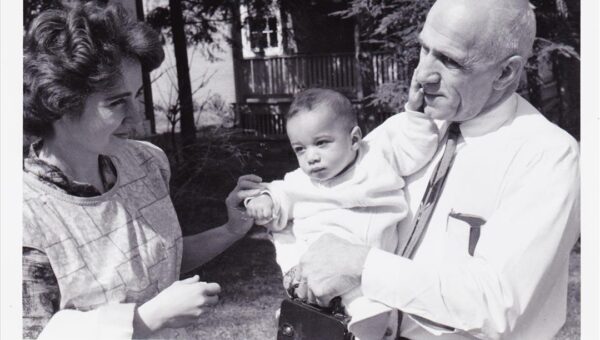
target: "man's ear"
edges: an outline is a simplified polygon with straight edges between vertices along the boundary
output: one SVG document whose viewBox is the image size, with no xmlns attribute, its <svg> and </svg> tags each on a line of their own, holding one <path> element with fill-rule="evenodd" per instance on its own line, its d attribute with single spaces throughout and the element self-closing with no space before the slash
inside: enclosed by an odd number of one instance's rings
<svg viewBox="0 0 600 340">
<path fill-rule="evenodd" d="M 516 82 L 517 84 L 520 79 L 521 72 L 524 66 L 525 62 L 524 58 L 520 56 L 516 55 L 503 61 L 501 65 L 501 73 L 497 79 L 494 82 L 493 86 L 495 90 L 503 90 Z"/>
<path fill-rule="evenodd" d="M 362 139 L 362 134 L 361 130 L 359 126 L 354 126 L 351 131 L 350 134 L 351 134 L 352 148 L 353 150 L 357 150 L 359 147 L 359 143 Z"/>
</svg>

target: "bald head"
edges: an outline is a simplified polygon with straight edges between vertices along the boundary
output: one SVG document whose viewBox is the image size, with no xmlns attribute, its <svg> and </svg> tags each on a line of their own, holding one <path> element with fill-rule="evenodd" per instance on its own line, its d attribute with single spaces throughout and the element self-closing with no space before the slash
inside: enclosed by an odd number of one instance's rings
<svg viewBox="0 0 600 340">
<path fill-rule="evenodd" d="M 513 55 L 518 55 L 526 59 L 530 56 L 536 31 L 535 16 L 527 0 L 437 0 L 433 6 L 427 18 L 431 25 L 435 25 L 435 21 L 443 20 L 451 26 L 461 30 L 465 40 L 468 40 L 474 49 L 480 52 L 478 56 L 471 56 L 475 58 L 483 58 L 492 61 L 497 61 Z"/>
</svg>

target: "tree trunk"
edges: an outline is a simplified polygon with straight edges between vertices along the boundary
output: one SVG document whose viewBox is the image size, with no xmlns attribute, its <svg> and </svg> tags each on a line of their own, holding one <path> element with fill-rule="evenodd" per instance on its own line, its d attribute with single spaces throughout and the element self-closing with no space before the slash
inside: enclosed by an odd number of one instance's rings
<svg viewBox="0 0 600 340">
<path fill-rule="evenodd" d="M 178 0 L 169 0 L 173 40 L 177 71 L 179 100 L 181 112 L 180 120 L 182 143 L 184 148 L 194 143 L 196 130 L 194 120 L 192 94 L 188 63 L 186 40 L 184 30 L 184 23 L 182 13 L 181 2 Z"/>
</svg>

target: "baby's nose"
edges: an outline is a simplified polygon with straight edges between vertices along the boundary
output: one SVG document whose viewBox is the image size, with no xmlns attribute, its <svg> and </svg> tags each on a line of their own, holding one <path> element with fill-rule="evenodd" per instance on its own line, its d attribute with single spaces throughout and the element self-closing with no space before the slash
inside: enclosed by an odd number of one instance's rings
<svg viewBox="0 0 600 340">
<path fill-rule="evenodd" d="M 320 161 L 320 157 L 317 152 L 309 150 L 308 149 L 307 156 L 307 160 L 309 164 L 314 164 Z"/>
</svg>

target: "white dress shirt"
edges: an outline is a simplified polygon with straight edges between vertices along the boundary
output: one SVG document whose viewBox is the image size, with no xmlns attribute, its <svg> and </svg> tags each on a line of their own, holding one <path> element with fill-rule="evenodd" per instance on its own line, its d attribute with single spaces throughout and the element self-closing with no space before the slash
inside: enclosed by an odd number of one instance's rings
<svg viewBox="0 0 600 340">
<path fill-rule="evenodd" d="M 361 287 L 365 296 L 402 310 L 404 314 L 401 335 L 413 340 L 432 339 L 551 339 L 565 322 L 566 313 L 569 253 L 579 234 L 579 175 L 577 142 L 564 131 L 548 121 L 532 105 L 515 93 L 494 109 L 460 125 L 461 134 L 454 161 L 442 193 L 413 261 L 375 248 L 370 251 L 364 267 Z M 410 211 L 413 215 L 417 210 L 429 178 L 443 151 L 439 150 L 428 166 L 407 179 L 406 193 Z M 482 227 L 473 255 L 468 252 L 470 225 L 449 215 L 453 212 L 479 216 L 487 221 Z M 410 232 L 412 215 L 400 222 L 400 233 Z M 443 132 L 448 123 L 439 123 Z M 440 140 L 440 150 L 446 141 Z"/>
</svg>

